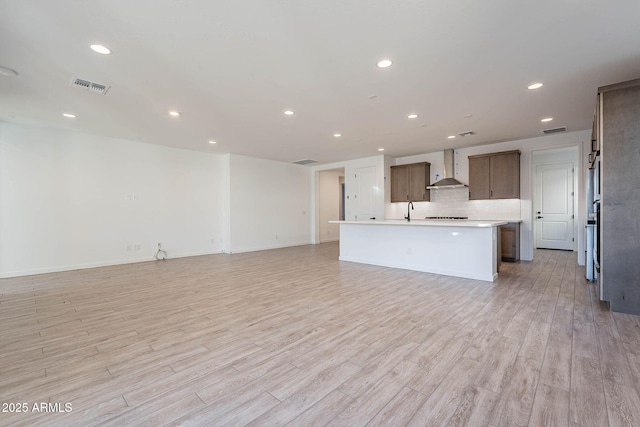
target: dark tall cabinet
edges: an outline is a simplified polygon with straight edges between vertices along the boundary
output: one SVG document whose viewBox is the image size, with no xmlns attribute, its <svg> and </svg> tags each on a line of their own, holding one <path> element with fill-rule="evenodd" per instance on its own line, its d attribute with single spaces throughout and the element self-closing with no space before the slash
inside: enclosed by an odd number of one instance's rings
<svg viewBox="0 0 640 427">
<path fill-rule="evenodd" d="M 640 143 L 640 79 L 599 88 L 597 114 L 594 129 L 598 129 L 596 139 L 592 145 L 599 150 L 600 168 L 600 224 L 598 232 L 600 240 L 600 265 L 599 280 L 602 287 L 602 299 L 609 301 L 612 311 L 640 315 Z"/>
</svg>

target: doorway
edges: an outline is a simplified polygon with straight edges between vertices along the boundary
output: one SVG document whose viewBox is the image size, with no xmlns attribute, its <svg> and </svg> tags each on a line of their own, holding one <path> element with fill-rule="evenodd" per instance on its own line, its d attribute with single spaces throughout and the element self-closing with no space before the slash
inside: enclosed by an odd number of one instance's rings
<svg viewBox="0 0 640 427">
<path fill-rule="evenodd" d="M 543 249 L 576 250 L 576 222 L 575 213 L 577 209 L 576 184 L 577 146 L 558 149 L 535 151 L 533 160 L 534 182 L 533 218 L 534 224 L 534 248 Z"/>
<path fill-rule="evenodd" d="M 330 224 L 329 221 L 344 220 L 344 177 L 345 173 L 344 168 L 337 168 L 335 169 L 318 171 L 318 183 L 317 198 L 318 204 L 317 241 L 321 243 L 339 240 L 339 224 Z"/>
</svg>

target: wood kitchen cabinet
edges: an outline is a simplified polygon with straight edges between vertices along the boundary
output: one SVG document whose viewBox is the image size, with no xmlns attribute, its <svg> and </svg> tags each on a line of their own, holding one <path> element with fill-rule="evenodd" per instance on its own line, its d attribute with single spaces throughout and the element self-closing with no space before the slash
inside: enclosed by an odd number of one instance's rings
<svg viewBox="0 0 640 427">
<path fill-rule="evenodd" d="M 469 156 L 469 200 L 491 199 L 490 186 L 490 156 Z"/>
<path fill-rule="evenodd" d="M 515 199 L 520 198 L 520 150 L 511 151 L 469 156 L 469 200 L 494 199 Z"/>
<path fill-rule="evenodd" d="M 390 184 L 391 188 L 391 202 L 426 201 L 430 200 L 429 190 L 425 189 L 429 185 L 430 169 L 430 163 L 426 162 L 412 164 L 391 166 L 391 180 Z"/>
<path fill-rule="evenodd" d="M 519 261 L 520 257 L 520 224 L 518 223 L 511 222 L 500 227 L 501 257 L 502 261 L 511 262 Z"/>
</svg>

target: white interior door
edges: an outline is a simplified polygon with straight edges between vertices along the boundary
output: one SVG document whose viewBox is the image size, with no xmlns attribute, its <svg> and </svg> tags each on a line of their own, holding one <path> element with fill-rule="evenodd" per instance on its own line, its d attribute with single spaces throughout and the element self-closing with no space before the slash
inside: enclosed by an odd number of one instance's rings
<svg viewBox="0 0 640 427">
<path fill-rule="evenodd" d="M 534 211 L 534 219 L 536 223 L 536 248 L 573 250 L 574 246 L 574 165 L 570 162 L 564 163 L 536 165 L 536 193 Z"/>
<path fill-rule="evenodd" d="M 356 214 L 356 220 L 367 220 L 375 218 L 375 199 L 376 173 L 376 168 L 375 166 L 356 168 L 356 183 L 357 193 L 355 194 L 357 211 Z"/>
</svg>

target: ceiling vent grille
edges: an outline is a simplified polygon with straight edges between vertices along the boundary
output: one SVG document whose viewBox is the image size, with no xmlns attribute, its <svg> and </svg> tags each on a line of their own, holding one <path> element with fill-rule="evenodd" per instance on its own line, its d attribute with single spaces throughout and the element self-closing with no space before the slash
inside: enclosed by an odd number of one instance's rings
<svg viewBox="0 0 640 427">
<path fill-rule="evenodd" d="M 465 132 L 459 133 L 459 136 L 463 137 L 475 135 L 476 133 L 473 131 L 469 131 Z"/>
<path fill-rule="evenodd" d="M 293 161 L 292 163 L 301 165 L 305 165 L 313 163 L 316 163 L 317 161 L 309 159 L 300 159 L 302 160 Z"/>
<path fill-rule="evenodd" d="M 543 133 L 546 134 L 553 134 L 567 131 L 567 127 L 565 126 L 561 127 L 560 127 L 548 129 L 543 130 Z"/>
<path fill-rule="evenodd" d="M 72 86 L 84 89 L 94 93 L 105 95 L 110 88 L 110 87 L 106 85 L 97 83 L 82 79 L 76 78 L 71 81 Z"/>
</svg>

